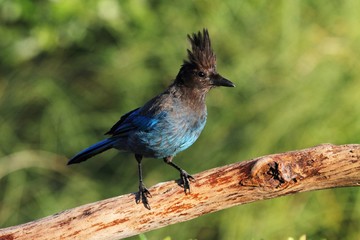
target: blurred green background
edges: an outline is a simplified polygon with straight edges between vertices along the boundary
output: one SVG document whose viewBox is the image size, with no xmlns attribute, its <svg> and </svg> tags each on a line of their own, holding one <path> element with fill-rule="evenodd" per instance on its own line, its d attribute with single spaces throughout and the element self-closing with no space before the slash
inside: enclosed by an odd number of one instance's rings
<svg viewBox="0 0 360 240">
<path fill-rule="evenodd" d="M 171 83 L 184 59 L 189 45 L 185 35 L 208 27 L 218 62 L 218 71 L 237 85 L 235 89 L 215 89 L 208 96 L 208 123 L 198 141 L 189 149 L 176 157 L 175 161 L 191 173 L 268 154 L 304 148 L 324 143 L 344 144 L 360 142 L 360 13 L 360 0 L 331 1 L 324 0 L 242 1 L 235 0 L 191 1 L 176 1 L 56 0 L 50 1 L 0 0 L 0 228 L 26 222 L 77 206 L 137 190 L 137 173 L 136 162 L 131 154 L 109 151 L 83 164 L 69 167 L 65 165 L 68 158 L 89 145 L 103 138 L 103 134 L 126 112 L 141 105 Z M 310 239 L 360 239 L 360 188 L 344 188 L 298 194 L 236 207 L 200 217 L 191 221 L 170 226 L 131 238 L 164 239 L 277 239 L 298 238 L 304 234 Z M 177 179 L 179 175 L 159 160 L 147 159 L 144 163 L 145 184 L 149 187 L 159 182 Z"/>
</svg>

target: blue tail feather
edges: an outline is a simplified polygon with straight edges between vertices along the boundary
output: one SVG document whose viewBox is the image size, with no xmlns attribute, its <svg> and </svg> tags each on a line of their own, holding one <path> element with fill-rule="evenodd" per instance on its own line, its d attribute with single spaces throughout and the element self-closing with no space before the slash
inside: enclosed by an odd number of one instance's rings
<svg viewBox="0 0 360 240">
<path fill-rule="evenodd" d="M 80 152 L 72 158 L 71 158 L 67 164 L 68 165 L 78 163 L 85 161 L 90 158 L 113 147 L 113 139 L 111 139 L 109 138 L 99 142 L 87 148 Z"/>
</svg>

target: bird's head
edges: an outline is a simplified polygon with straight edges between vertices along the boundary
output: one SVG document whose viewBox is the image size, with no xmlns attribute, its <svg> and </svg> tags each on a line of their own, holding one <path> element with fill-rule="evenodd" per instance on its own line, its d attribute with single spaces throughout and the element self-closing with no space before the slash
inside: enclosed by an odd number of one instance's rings
<svg viewBox="0 0 360 240">
<path fill-rule="evenodd" d="M 232 87 L 236 86 L 232 82 L 226 79 L 216 72 L 216 57 L 212 49 L 209 34 L 207 29 L 203 29 L 203 32 L 194 33 L 190 36 L 188 35 L 191 45 L 191 50 L 187 49 L 188 55 L 188 60 L 185 60 L 176 78 L 175 82 L 187 87 L 200 90 L 206 92 L 212 88 L 217 86 Z"/>
</svg>

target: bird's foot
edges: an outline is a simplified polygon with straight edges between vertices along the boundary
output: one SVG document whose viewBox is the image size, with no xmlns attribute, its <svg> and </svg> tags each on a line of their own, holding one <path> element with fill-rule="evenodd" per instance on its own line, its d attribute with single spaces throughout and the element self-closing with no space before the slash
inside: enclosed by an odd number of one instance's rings
<svg viewBox="0 0 360 240">
<path fill-rule="evenodd" d="M 193 177 L 184 170 L 181 170 L 180 173 L 180 185 L 182 185 L 184 189 L 185 194 L 190 193 L 190 181 L 194 182 L 196 180 Z"/>
<path fill-rule="evenodd" d="M 150 193 L 143 183 L 140 183 L 139 186 L 139 192 L 138 192 L 136 197 L 136 201 L 137 205 L 141 201 L 146 208 L 150 210 L 151 208 L 147 199 L 152 197 Z"/>
</svg>

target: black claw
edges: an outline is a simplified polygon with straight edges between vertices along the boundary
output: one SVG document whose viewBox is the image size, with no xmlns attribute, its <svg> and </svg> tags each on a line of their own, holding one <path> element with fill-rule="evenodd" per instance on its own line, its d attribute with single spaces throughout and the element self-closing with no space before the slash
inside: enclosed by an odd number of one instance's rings
<svg viewBox="0 0 360 240">
<path fill-rule="evenodd" d="M 147 199 L 152 197 L 150 193 L 146 187 L 142 184 L 139 187 L 139 192 L 137 194 L 136 199 L 136 203 L 139 204 L 140 202 L 141 201 L 145 207 L 146 208 L 150 210 L 151 208 Z"/>
<path fill-rule="evenodd" d="M 146 208 L 149 210 L 151 209 L 149 204 L 148 199 L 152 197 L 150 193 L 143 183 L 142 170 L 141 162 L 143 156 L 138 154 L 135 154 L 135 157 L 138 163 L 138 167 L 139 183 L 139 191 L 136 195 L 135 199 L 137 204 L 141 201 L 145 207 Z"/>
<path fill-rule="evenodd" d="M 180 185 L 182 185 L 184 189 L 185 194 L 190 193 L 190 181 L 194 182 L 196 180 L 193 177 L 184 170 L 183 169 L 180 173 L 180 178 L 181 180 Z"/>
<path fill-rule="evenodd" d="M 173 156 L 168 156 L 163 159 L 165 163 L 169 164 L 171 166 L 176 169 L 180 172 L 180 180 L 178 184 L 181 186 L 183 186 L 185 194 L 190 193 L 190 181 L 193 181 L 194 183 L 195 179 L 193 177 L 184 170 L 172 162 L 172 160 Z"/>
</svg>

